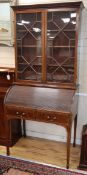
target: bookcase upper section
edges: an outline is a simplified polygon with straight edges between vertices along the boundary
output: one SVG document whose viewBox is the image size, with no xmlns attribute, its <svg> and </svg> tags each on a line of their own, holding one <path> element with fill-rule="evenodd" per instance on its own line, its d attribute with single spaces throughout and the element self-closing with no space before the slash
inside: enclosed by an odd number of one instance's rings
<svg viewBox="0 0 87 175">
<path fill-rule="evenodd" d="M 78 2 L 74 3 L 70 3 L 66 3 L 48 4 L 42 4 L 26 6 L 14 6 L 12 7 L 14 11 L 15 17 L 15 41 L 16 69 L 16 78 L 17 82 L 42 86 L 47 86 L 73 88 L 71 89 L 76 88 L 77 76 L 77 59 L 78 37 L 78 33 L 80 18 L 81 10 L 83 6 L 82 2 Z"/>
</svg>

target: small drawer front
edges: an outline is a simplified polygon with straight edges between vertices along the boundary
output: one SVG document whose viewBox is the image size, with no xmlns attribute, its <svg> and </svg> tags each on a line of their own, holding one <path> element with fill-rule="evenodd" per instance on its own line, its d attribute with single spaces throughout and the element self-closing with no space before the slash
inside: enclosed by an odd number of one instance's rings
<svg viewBox="0 0 87 175">
<path fill-rule="evenodd" d="M 8 109 L 7 108 L 6 113 L 7 118 L 19 118 L 20 119 L 26 117 L 27 113 L 18 109 Z"/>
<path fill-rule="evenodd" d="M 69 115 L 63 115 L 59 113 L 60 114 L 54 114 L 46 113 L 48 114 L 45 113 L 41 113 L 41 112 L 37 114 L 36 119 L 38 121 L 40 121 L 49 123 L 60 124 L 64 124 L 66 121 L 66 125 L 68 123 L 70 118 Z"/>
<path fill-rule="evenodd" d="M 41 113 L 43 114 L 39 113 L 36 119 L 38 121 L 44 122 L 53 123 L 57 120 L 57 117 L 56 116 L 52 116 L 47 114 L 48 115 Z"/>
<path fill-rule="evenodd" d="M 34 116 L 32 111 L 28 111 L 25 109 L 19 109 L 21 108 L 17 109 L 18 108 L 14 109 L 6 109 L 6 117 L 9 118 L 16 118 L 30 120 L 34 120 L 35 118 L 35 116 Z"/>
</svg>

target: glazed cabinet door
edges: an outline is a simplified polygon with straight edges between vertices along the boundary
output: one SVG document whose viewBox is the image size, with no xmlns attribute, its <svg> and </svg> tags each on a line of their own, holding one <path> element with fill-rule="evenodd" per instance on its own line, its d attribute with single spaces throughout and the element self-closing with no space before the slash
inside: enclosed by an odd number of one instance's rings
<svg viewBox="0 0 87 175">
<path fill-rule="evenodd" d="M 42 75 L 42 44 L 43 46 L 42 39 L 42 13 L 38 11 L 33 11 L 35 12 L 30 11 L 29 13 L 20 13 L 16 14 L 16 41 L 17 45 L 16 45 L 17 69 L 17 75 L 16 75 L 18 80 L 26 80 L 40 81 L 41 83 Z"/>
<path fill-rule="evenodd" d="M 47 15 L 47 59 L 46 57 L 47 63 L 47 81 L 49 82 L 72 83 L 75 81 L 76 61 L 76 22 L 76 18 L 77 16 L 76 11 L 49 11 Z"/>
</svg>

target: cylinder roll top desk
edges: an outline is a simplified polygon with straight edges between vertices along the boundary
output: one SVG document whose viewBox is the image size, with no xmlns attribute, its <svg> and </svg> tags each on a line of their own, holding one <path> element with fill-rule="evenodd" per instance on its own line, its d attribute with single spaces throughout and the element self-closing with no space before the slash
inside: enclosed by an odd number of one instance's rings
<svg viewBox="0 0 87 175">
<path fill-rule="evenodd" d="M 57 3 L 47 4 L 29 5 L 13 6 L 14 13 L 15 43 L 15 55 L 16 69 L 15 73 L 16 79 L 15 83 L 10 87 L 5 96 L 4 103 L 4 109 L 6 122 L 15 119 L 31 120 L 35 121 L 55 124 L 60 125 L 66 128 L 67 134 L 67 160 L 66 167 L 69 168 L 70 154 L 71 131 L 72 125 L 73 120 L 74 122 L 74 140 L 73 145 L 75 146 L 76 133 L 77 115 L 77 106 L 78 102 L 76 94 L 77 86 L 77 58 L 78 36 L 78 31 L 79 27 L 81 10 L 83 6 L 82 2 L 73 2 L 69 3 Z M 8 143 L 12 138 L 10 129 L 7 137 Z M 7 144 L 7 151 L 8 155 L 10 154 L 9 149 L 9 144 Z"/>
</svg>

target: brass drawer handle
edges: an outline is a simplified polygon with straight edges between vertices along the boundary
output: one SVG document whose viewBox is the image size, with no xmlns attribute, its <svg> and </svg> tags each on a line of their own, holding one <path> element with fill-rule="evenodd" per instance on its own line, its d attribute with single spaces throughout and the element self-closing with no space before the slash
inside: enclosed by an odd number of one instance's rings
<svg viewBox="0 0 87 175">
<path fill-rule="evenodd" d="M 50 116 L 47 116 L 47 119 L 50 119 Z"/>
<path fill-rule="evenodd" d="M 17 117 L 20 118 L 22 117 L 20 113 L 17 111 L 16 114 Z"/>
<path fill-rule="evenodd" d="M 16 115 L 19 115 L 19 112 L 17 110 Z"/>
<path fill-rule="evenodd" d="M 57 117 L 55 116 L 53 117 L 47 116 L 47 119 L 50 119 L 52 121 L 57 119 Z"/>
<path fill-rule="evenodd" d="M 23 112 L 22 115 L 23 116 L 25 116 L 27 114 Z"/>
<path fill-rule="evenodd" d="M 53 122 L 58 118 L 54 117 L 53 118 L 52 117 L 50 121 Z"/>
</svg>

